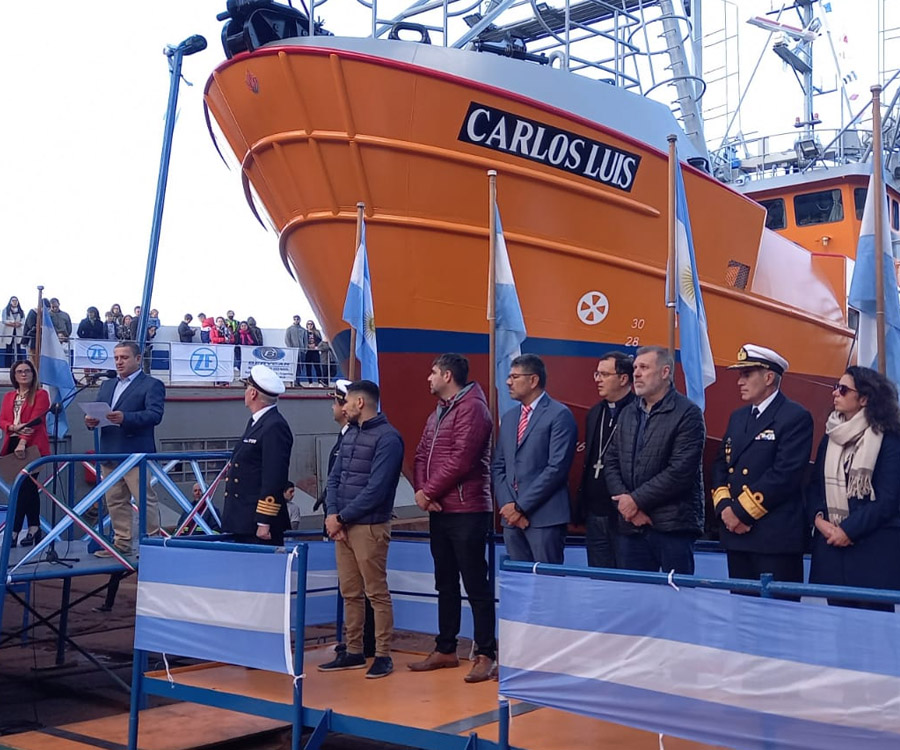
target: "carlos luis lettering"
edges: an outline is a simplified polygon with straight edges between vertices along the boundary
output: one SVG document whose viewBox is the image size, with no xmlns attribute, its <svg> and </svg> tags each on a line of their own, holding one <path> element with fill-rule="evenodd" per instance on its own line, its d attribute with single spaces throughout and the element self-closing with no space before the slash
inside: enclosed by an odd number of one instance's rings
<svg viewBox="0 0 900 750">
<path fill-rule="evenodd" d="M 471 144 L 519 156 L 626 191 L 631 191 L 636 176 L 641 157 L 588 138 L 487 106 L 471 102 L 457 139 Z"/>
</svg>

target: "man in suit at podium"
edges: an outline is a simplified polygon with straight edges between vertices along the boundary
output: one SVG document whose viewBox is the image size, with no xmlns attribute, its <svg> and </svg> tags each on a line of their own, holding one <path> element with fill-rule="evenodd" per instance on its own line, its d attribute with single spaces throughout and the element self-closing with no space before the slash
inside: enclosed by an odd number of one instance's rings
<svg viewBox="0 0 900 750">
<path fill-rule="evenodd" d="M 291 527 L 284 492 L 288 484 L 289 468 L 293 439 L 290 427 L 277 408 L 277 397 L 286 391 L 284 384 L 275 372 L 263 365 L 254 365 L 246 384 L 244 401 L 252 416 L 248 422 L 240 442 L 235 446 L 226 480 L 225 502 L 222 522 L 223 532 L 234 534 L 239 543 L 265 543 L 277 546 L 283 545 L 284 531 Z"/>
<path fill-rule="evenodd" d="M 537 355 L 525 354 L 512 360 L 507 383 L 511 397 L 521 404 L 503 414 L 492 469 L 495 499 L 502 518 L 504 541 L 510 558 L 515 561 L 542 562 L 562 564 L 566 531 L 570 518 L 570 501 L 567 483 L 577 441 L 577 429 L 574 417 L 567 407 L 551 398 L 546 392 L 546 371 L 543 361 Z"/>
<path fill-rule="evenodd" d="M 105 381 L 100 387 L 96 401 L 110 404 L 110 411 L 106 418 L 113 424 L 100 429 L 100 452 L 106 454 L 156 453 L 154 429 L 163 419 L 165 399 L 165 387 L 162 382 L 142 372 L 140 351 L 136 342 L 121 342 L 113 349 L 117 378 Z M 132 539 L 134 516 L 131 505 L 131 498 L 140 499 L 139 467 L 135 467 L 106 491 L 106 502 L 114 534 L 114 545 L 121 554 L 128 555 L 134 552 Z M 150 485 L 149 476 L 146 491 L 146 534 L 153 536 L 159 533 L 159 514 L 156 494 Z M 102 475 L 106 476 L 116 468 L 116 463 L 101 463 Z M 98 419 L 85 416 L 85 424 L 91 431 L 99 425 Z M 109 557 L 113 554 L 103 548 L 94 553 L 97 557 Z"/>
</svg>

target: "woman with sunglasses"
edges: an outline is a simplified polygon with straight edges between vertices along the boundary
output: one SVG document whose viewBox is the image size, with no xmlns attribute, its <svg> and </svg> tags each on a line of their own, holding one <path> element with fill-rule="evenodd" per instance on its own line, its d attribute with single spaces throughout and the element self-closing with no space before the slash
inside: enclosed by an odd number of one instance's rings
<svg viewBox="0 0 900 750">
<path fill-rule="evenodd" d="M 900 409 L 897 389 L 886 377 L 869 368 L 854 366 L 848 368 L 833 390 L 834 410 L 827 420 L 825 436 L 819 448 L 809 499 L 814 530 L 810 582 L 815 583 L 874 588 L 900 589 Z M 895 605 L 860 604 L 830 599 L 831 604 L 892 611 Z"/>
<path fill-rule="evenodd" d="M 50 406 L 49 394 L 40 387 L 34 366 L 29 360 L 20 360 L 14 364 L 10 371 L 10 382 L 13 388 L 3 398 L 0 408 L 0 428 L 5 433 L 0 456 L 14 453 L 17 458 L 22 459 L 28 446 L 33 445 L 38 448 L 41 456 L 49 455 L 50 450 L 45 418 Z M 21 484 L 14 521 L 12 546 L 15 546 L 26 516 L 28 520 L 28 532 L 21 546 L 29 546 L 40 541 L 42 534 L 40 527 L 40 503 L 37 485 L 30 480 Z"/>
</svg>

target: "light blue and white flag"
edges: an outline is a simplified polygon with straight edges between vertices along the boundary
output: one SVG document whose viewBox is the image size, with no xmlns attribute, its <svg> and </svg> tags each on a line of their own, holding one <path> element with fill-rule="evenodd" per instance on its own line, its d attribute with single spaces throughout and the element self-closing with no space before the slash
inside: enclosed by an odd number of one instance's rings
<svg viewBox="0 0 900 750">
<path fill-rule="evenodd" d="M 342 317 L 356 332 L 356 355 L 360 362 L 360 378 L 379 383 L 378 359 L 375 320 L 369 268 L 367 258 L 365 221 L 362 222 L 361 237 L 353 265 Z"/>
<path fill-rule="evenodd" d="M 681 167 L 678 162 L 676 172 L 676 200 L 675 285 L 681 358 L 686 384 L 687 396 L 703 410 L 705 409 L 705 389 L 716 380 L 715 368 L 709 340 L 706 315 L 698 277 L 689 215 Z M 668 277 L 665 289 L 669 288 Z"/>
<path fill-rule="evenodd" d="M 291 598 L 290 556 L 278 553 L 262 553 L 141 545 L 135 624 L 135 648 L 150 651 L 222 662 L 293 675 L 293 660 L 290 637 Z"/>
<path fill-rule="evenodd" d="M 900 387 L 900 303 L 891 249 L 891 237 L 886 192 L 876 197 L 874 187 L 874 176 L 871 175 L 862 219 L 856 259 L 848 300 L 850 306 L 858 310 L 860 314 L 858 333 L 858 361 L 860 365 L 877 369 L 877 354 L 875 260 L 875 199 L 882 200 L 882 231 L 883 243 L 878 254 L 883 265 L 884 279 L 884 300 L 887 377 Z"/>
<path fill-rule="evenodd" d="M 50 315 L 49 308 L 45 305 L 42 318 L 42 329 L 40 359 L 40 379 L 42 384 L 48 388 L 51 404 L 60 404 L 66 407 L 75 391 L 75 383 L 67 355 L 58 337 Z M 64 407 L 57 416 L 51 413 L 47 417 L 47 428 L 50 435 L 57 435 L 62 439 L 69 431 Z M 58 428 L 53 425 L 58 418 Z"/>
<path fill-rule="evenodd" d="M 495 380 L 498 398 L 498 414 L 500 418 L 517 404 L 510 396 L 506 384 L 512 359 L 521 354 L 521 345 L 527 335 L 523 316 L 519 301 L 503 232 L 499 209 L 495 206 L 496 235 L 495 242 L 495 278 L 494 301 L 495 327 Z"/>
<path fill-rule="evenodd" d="M 650 731 L 715 745 L 751 750 L 816 748 L 820 750 L 877 750 L 900 747 L 900 662 L 895 651 L 900 635 L 900 619 L 891 613 L 729 595 L 725 592 L 655 584 L 608 581 L 501 571 L 499 578 L 500 695 Z"/>
</svg>

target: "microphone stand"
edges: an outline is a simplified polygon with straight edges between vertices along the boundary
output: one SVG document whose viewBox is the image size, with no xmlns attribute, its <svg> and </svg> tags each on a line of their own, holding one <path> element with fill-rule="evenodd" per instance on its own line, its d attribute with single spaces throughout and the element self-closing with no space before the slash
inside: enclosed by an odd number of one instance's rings
<svg viewBox="0 0 900 750">
<path fill-rule="evenodd" d="M 86 382 L 76 388 L 69 396 L 51 405 L 49 413 L 55 415 L 53 434 L 53 453 L 54 457 L 58 455 L 59 429 L 59 415 L 73 402 L 77 395 L 89 387 L 95 385 L 100 376 L 96 377 L 86 376 Z M 41 558 L 27 564 L 36 564 L 45 563 L 61 565 L 71 569 L 74 563 L 79 562 L 81 558 L 73 557 L 60 557 L 56 550 L 56 539 L 53 538 Z M 53 475 L 51 483 L 51 490 L 54 496 L 57 496 L 58 473 L 58 464 L 54 460 L 53 467 Z M 56 524 L 56 504 L 51 502 L 51 530 Z"/>
</svg>

